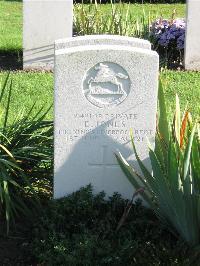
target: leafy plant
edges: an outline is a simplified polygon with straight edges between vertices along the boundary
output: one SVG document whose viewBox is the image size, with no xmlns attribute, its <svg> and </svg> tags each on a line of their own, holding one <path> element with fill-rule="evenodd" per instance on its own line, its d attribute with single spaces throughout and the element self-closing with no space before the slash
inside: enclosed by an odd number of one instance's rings
<svg viewBox="0 0 200 266">
<path fill-rule="evenodd" d="M 53 136 L 52 121 L 44 121 L 44 117 L 48 111 L 44 112 L 41 110 L 35 115 L 31 117 L 34 106 L 24 116 L 20 111 L 16 116 L 15 120 L 11 123 L 9 123 L 9 115 L 12 93 L 12 81 L 9 82 L 9 75 L 7 77 L 2 85 L 0 96 L 0 105 L 1 109 L 0 120 L 0 199 L 1 201 L 0 206 L 1 214 L 5 215 L 7 223 L 7 230 L 9 230 L 9 226 L 10 220 L 14 221 L 14 217 L 19 213 L 28 214 L 28 210 L 22 195 L 26 194 L 27 199 L 34 194 L 33 184 L 45 174 L 43 173 L 49 174 L 50 166 L 52 159 L 52 140 Z"/>
<path fill-rule="evenodd" d="M 144 176 L 139 175 L 135 170 L 125 159 L 121 154 L 117 154 L 116 157 L 123 171 L 133 186 L 137 189 L 142 186 L 146 189 L 142 194 L 144 198 L 162 221 L 176 234 L 178 233 L 184 240 L 192 246 L 198 246 L 200 243 L 200 133 L 198 123 L 192 123 L 191 116 L 186 109 L 181 120 L 179 101 L 178 96 L 176 96 L 176 109 L 173 124 L 169 127 L 164 96 L 162 85 L 160 82 L 159 91 L 159 104 L 158 127 L 156 138 L 155 149 L 149 148 L 149 153 L 152 169 L 152 173 L 148 170 L 140 159 L 136 150 L 132 134 L 131 135 L 133 149 L 138 163 Z"/>
<path fill-rule="evenodd" d="M 75 12 L 74 21 L 74 29 L 75 35 L 80 35 L 103 34 L 107 34 L 126 35 L 141 38 L 148 38 L 149 33 L 150 17 L 146 15 L 144 11 L 142 16 L 138 18 L 133 17 L 130 12 L 130 4 L 124 4 L 120 1 L 120 5 L 115 5 L 112 0 L 110 0 L 110 4 L 111 8 L 107 11 L 103 8 L 103 4 L 99 3 L 95 0 L 94 4 L 90 3 L 89 5 L 79 4 L 74 4 L 74 14 Z"/>
</svg>

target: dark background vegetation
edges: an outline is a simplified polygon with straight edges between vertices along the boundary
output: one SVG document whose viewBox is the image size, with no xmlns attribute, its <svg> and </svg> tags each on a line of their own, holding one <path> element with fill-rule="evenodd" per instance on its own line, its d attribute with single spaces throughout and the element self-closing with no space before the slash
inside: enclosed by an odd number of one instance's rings
<svg viewBox="0 0 200 266">
<path fill-rule="evenodd" d="M 123 200 L 118 193 L 115 194 L 106 201 L 103 192 L 93 196 L 92 186 L 88 186 L 72 194 L 67 197 L 56 201 L 52 200 L 43 202 L 41 211 L 38 213 L 32 212 L 32 216 L 27 219 L 21 217 L 16 224 L 16 230 L 10 232 L 9 238 L 4 238 L 0 228 L 0 265 L 45 265 L 56 266 L 60 265 L 81 266 L 130 266 L 134 265 L 141 266 L 147 265 L 152 266 L 159 265 L 182 266 L 197 265 L 191 249 L 180 239 L 171 234 L 167 228 L 161 224 L 152 211 L 144 207 L 138 202 L 132 206 L 128 217 L 120 230 L 116 231 L 118 223 L 124 211 L 127 201 Z"/>
</svg>

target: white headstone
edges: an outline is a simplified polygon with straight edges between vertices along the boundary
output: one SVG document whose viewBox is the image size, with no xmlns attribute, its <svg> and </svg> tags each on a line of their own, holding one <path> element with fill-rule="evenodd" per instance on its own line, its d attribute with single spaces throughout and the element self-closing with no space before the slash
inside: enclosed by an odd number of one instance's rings
<svg viewBox="0 0 200 266">
<path fill-rule="evenodd" d="M 139 154 L 146 165 L 150 168 L 146 138 L 153 144 L 156 127 L 156 113 L 158 70 L 158 56 L 156 52 L 146 49 L 131 47 L 124 45 L 86 45 L 63 49 L 55 50 L 55 111 L 54 176 L 54 197 L 58 198 L 63 196 L 91 183 L 96 193 L 103 190 L 109 195 L 116 191 L 126 198 L 131 198 L 133 191 L 132 186 L 123 174 L 115 159 L 114 153 L 118 150 L 130 161 L 136 165 L 136 163 L 131 146 L 129 133 L 131 128 L 133 129 L 134 137 Z"/>
<path fill-rule="evenodd" d="M 101 44 L 108 45 L 126 45 L 131 47 L 135 47 L 147 49 L 151 49 L 151 44 L 149 41 L 142 39 L 130 37 L 126 37 L 118 35 L 84 35 L 86 36 L 82 36 L 70 38 L 60 39 L 55 41 L 55 50 L 68 48 L 76 46 L 87 45 L 103 45 Z"/>
<path fill-rule="evenodd" d="M 199 24 L 200 12 L 200 0 L 187 0 L 187 17 L 186 30 L 185 51 L 185 68 L 188 70 L 200 70 L 200 28 Z"/>
<path fill-rule="evenodd" d="M 24 0 L 23 3 L 23 69 L 39 69 L 52 70 L 54 65 L 54 43 L 56 39 L 72 36 L 73 10 L 73 0 Z"/>
</svg>

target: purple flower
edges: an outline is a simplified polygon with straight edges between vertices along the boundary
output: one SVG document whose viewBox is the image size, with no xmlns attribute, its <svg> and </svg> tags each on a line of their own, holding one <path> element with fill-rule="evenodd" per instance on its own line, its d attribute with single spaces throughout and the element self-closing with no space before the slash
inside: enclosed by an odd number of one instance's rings
<svg viewBox="0 0 200 266">
<path fill-rule="evenodd" d="M 158 44 L 158 45 L 169 48 L 169 46 L 179 50 L 184 48 L 185 32 L 186 24 L 185 20 L 181 18 L 179 18 L 172 20 L 162 19 L 158 19 L 152 23 L 151 27 L 151 31 L 150 35 L 155 39 Z"/>
<path fill-rule="evenodd" d="M 184 45 L 185 35 L 185 31 L 184 34 L 181 35 L 177 40 L 177 48 L 180 49 L 184 49 Z"/>
</svg>

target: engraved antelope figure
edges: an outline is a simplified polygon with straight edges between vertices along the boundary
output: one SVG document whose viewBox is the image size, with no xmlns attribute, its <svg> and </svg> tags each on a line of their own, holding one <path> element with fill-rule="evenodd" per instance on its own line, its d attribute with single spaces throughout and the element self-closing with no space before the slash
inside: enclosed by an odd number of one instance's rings
<svg viewBox="0 0 200 266">
<path fill-rule="evenodd" d="M 123 92 L 124 95 L 127 96 L 127 94 L 123 87 L 122 83 L 119 80 L 118 82 L 118 78 L 123 79 L 128 79 L 128 76 L 121 73 L 119 73 L 115 74 L 113 70 L 109 68 L 110 67 L 102 63 L 100 63 L 99 66 L 95 67 L 95 70 L 98 70 L 97 75 L 93 78 L 92 76 L 88 81 L 89 87 L 91 90 L 91 84 L 92 82 L 101 83 L 109 82 L 117 86 L 118 87 L 118 91 L 116 92 Z"/>
</svg>

